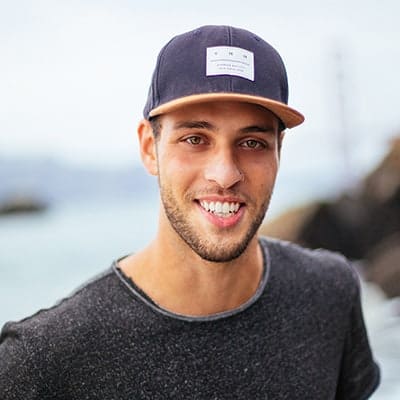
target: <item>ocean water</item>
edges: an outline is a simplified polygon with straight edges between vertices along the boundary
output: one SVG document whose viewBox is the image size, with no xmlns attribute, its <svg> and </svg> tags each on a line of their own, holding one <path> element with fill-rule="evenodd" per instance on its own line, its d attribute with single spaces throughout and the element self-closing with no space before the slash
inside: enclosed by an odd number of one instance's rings
<svg viewBox="0 0 400 400">
<path fill-rule="evenodd" d="M 152 198 L 147 200 L 129 199 L 98 203 L 84 203 L 54 207 L 42 214 L 10 216 L 0 218 L 0 326 L 9 320 L 17 320 L 33 313 L 40 308 L 51 306 L 59 299 L 67 295 L 85 280 L 109 267 L 113 260 L 143 247 L 155 235 L 158 216 L 158 199 Z M 400 381 L 398 372 L 400 368 L 400 300 L 387 300 L 379 289 L 367 283 L 363 283 L 363 298 L 365 318 L 374 352 L 382 371 L 382 383 L 380 388 L 372 398 L 376 400 L 400 400 Z M 272 205 L 271 214 L 277 214 L 279 207 Z"/>
<path fill-rule="evenodd" d="M 158 202 L 152 198 L 149 202 L 129 200 L 95 204 L 89 203 L 66 205 L 52 208 L 41 214 L 10 216 L 0 218 L 0 305 L 0 324 L 7 320 L 20 318 L 35 311 L 40 307 L 50 306 L 57 299 L 66 295 L 85 280 L 110 266 L 113 260 L 143 247 L 155 235 L 158 212 Z"/>
</svg>

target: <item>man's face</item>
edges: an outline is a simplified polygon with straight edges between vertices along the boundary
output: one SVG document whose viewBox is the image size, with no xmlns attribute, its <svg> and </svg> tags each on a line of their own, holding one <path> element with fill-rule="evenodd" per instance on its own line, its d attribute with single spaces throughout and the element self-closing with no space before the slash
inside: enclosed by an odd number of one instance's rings
<svg viewBox="0 0 400 400">
<path fill-rule="evenodd" d="M 163 207 L 161 215 L 161 230 L 164 223 L 170 226 L 188 246 L 203 259 L 214 262 L 227 262 L 239 257 L 254 238 L 267 210 L 272 192 L 279 164 L 279 146 L 278 121 L 271 113 L 259 106 L 245 103 L 231 102 L 212 102 L 184 107 L 160 117 L 161 130 L 156 144 L 157 158 L 157 170 Z"/>
</svg>

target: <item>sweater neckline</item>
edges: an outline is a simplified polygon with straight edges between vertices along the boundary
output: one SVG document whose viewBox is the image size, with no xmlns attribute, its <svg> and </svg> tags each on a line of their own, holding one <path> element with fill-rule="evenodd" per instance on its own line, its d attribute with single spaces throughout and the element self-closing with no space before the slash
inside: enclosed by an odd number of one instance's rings
<svg viewBox="0 0 400 400">
<path fill-rule="evenodd" d="M 268 250 L 266 241 L 259 237 L 259 243 L 262 249 L 263 261 L 263 272 L 258 286 L 256 291 L 250 299 L 233 309 L 204 316 L 192 316 L 173 312 L 164 308 L 158 304 L 149 296 L 128 276 L 122 271 L 118 265 L 118 262 L 126 257 L 123 257 L 114 261 L 112 265 L 112 269 L 114 273 L 120 281 L 129 291 L 131 295 L 132 295 L 154 311 L 161 315 L 175 319 L 191 322 L 206 322 L 218 320 L 233 316 L 243 312 L 255 303 L 260 297 L 264 291 L 267 284 L 270 273 L 271 266 L 270 255 Z"/>
</svg>

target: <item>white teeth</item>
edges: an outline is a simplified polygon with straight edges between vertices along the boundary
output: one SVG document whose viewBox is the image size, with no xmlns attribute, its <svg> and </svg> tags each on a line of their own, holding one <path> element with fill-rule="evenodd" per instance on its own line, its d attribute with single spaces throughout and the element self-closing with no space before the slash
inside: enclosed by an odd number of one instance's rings
<svg viewBox="0 0 400 400">
<path fill-rule="evenodd" d="M 239 203 L 230 203 L 229 207 L 229 211 L 232 213 L 236 213 L 238 210 L 240 206 Z"/>
<path fill-rule="evenodd" d="M 201 200 L 200 203 L 202 207 L 203 208 L 207 211 L 218 215 L 219 216 L 227 217 L 235 213 L 239 210 L 240 206 L 240 204 L 236 202 L 223 202 L 205 201 Z"/>
</svg>

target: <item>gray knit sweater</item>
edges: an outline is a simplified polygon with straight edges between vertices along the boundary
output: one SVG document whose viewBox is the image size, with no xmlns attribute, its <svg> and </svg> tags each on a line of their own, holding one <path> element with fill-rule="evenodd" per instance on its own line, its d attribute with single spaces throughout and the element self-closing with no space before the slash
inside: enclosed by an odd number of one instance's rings
<svg viewBox="0 0 400 400">
<path fill-rule="evenodd" d="M 323 251 L 311 251 L 283 242 L 261 239 L 264 252 L 264 276 L 255 297 L 236 310 L 204 318 L 191 318 L 170 313 L 162 309 L 118 270 L 116 264 L 53 307 L 18 322 L 10 322 L 4 326 L 0 339 L 0 400 L 35 400 L 58 399 L 72 400 L 197 399 L 302 399 L 367 399 L 379 383 L 379 370 L 372 357 L 362 317 L 358 279 L 352 268 L 342 257 Z"/>
</svg>

